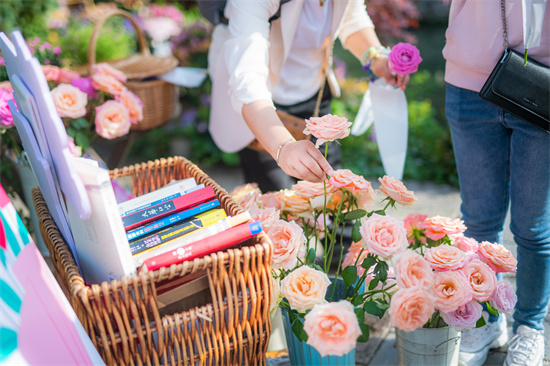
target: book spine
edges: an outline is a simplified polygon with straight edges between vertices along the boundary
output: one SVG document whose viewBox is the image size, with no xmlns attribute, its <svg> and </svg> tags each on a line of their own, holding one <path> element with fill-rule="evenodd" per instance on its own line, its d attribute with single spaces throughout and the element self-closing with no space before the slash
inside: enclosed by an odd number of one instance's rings
<svg viewBox="0 0 550 366">
<path fill-rule="evenodd" d="M 144 251 L 175 239 L 176 238 L 187 235 L 192 232 L 208 226 L 227 216 L 223 209 L 217 209 L 208 211 L 200 215 L 197 215 L 189 219 L 184 220 L 184 222 L 173 225 L 152 235 L 137 240 L 130 243 L 130 249 L 133 255 L 137 254 Z"/>
<path fill-rule="evenodd" d="M 151 207 L 173 199 L 183 195 L 189 193 L 193 192 L 205 187 L 204 184 L 200 184 L 195 187 L 190 188 L 183 191 L 160 199 L 153 202 L 151 202 L 130 210 L 126 212 L 121 212 L 121 217 L 123 217 L 134 213 Z"/>
<path fill-rule="evenodd" d="M 257 234 L 263 230 L 260 221 L 236 226 L 204 239 L 180 246 L 176 249 L 170 251 L 150 258 L 144 261 L 145 264 L 150 271 L 182 262 L 206 255 L 218 251 L 228 248 Z"/>
<path fill-rule="evenodd" d="M 179 194 L 186 190 L 196 186 L 195 178 L 188 178 L 181 181 L 176 184 L 170 185 L 165 186 L 149 193 L 143 195 L 118 204 L 119 214 L 123 214 L 125 212 L 130 211 L 148 203 L 156 201 L 168 196 Z"/>
<path fill-rule="evenodd" d="M 216 208 L 220 205 L 219 201 L 217 199 L 210 201 L 177 213 L 163 218 L 147 225 L 127 232 L 127 237 L 129 241 L 133 241 L 149 233 L 155 232 L 163 228 L 188 218 L 204 212 L 211 209 Z"/>
<path fill-rule="evenodd" d="M 198 190 L 175 198 L 145 209 L 126 216 L 122 217 L 123 224 L 126 231 L 142 226 L 154 221 L 170 215 L 208 200 L 215 198 L 215 193 L 212 187 L 208 186 Z"/>
</svg>

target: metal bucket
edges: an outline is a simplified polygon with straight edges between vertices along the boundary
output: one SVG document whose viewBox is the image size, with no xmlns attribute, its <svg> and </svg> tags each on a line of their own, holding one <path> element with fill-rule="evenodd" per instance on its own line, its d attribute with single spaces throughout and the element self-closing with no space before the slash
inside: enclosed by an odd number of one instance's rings
<svg viewBox="0 0 550 366">
<path fill-rule="evenodd" d="M 458 365 L 459 350 L 460 344 L 460 333 L 450 326 L 442 328 L 421 328 L 411 332 L 405 332 L 396 328 L 396 344 L 398 355 L 398 361 L 400 366 L 412 366 L 423 365 L 446 366 Z"/>
</svg>

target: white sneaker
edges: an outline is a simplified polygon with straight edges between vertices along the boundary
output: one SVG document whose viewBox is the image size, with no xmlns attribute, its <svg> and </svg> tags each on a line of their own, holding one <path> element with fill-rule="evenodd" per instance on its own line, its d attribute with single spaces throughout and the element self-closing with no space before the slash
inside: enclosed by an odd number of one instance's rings
<svg viewBox="0 0 550 366">
<path fill-rule="evenodd" d="M 533 366 L 542 366 L 545 351 L 544 348 L 544 337 L 543 332 L 520 324 L 516 333 L 509 343 L 508 353 L 503 366 L 522 366 L 526 365 Z"/>
<path fill-rule="evenodd" d="M 497 322 L 488 323 L 484 326 L 479 328 L 469 328 L 463 331 L 461 335 L 459 359 L 459 365 L 464 366 L 481 366 L 485 361 L 490 349 L 504 346 L 507 342 L 508 338 L 507 328 L 507 324 L 505 316 L 501 314 Z"/>
</svg>

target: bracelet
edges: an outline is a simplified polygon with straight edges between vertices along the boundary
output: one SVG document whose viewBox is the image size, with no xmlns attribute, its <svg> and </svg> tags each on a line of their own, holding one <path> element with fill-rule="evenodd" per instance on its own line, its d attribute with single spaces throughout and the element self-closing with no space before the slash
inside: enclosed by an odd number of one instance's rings
<svg viewBox="0 0 550 366">
<path fill-rule="evenodd" d="M 288 142 L 295 139 L 292 137 L 290 137 L 283 141 L 278 147 L 277 153 L 276 156 L 276 162 L 278 165 L 278 162 L 281 150 L 284 145 Z"/>
<path fill-rule="evenodd" d="M 361 63 L 364 65 L 371 64 L 372 60 L 378 57 L 382 54 L 389 54 L 390 50 L 389 48 L 382 46 L 375 46 L 371 47 L 365 51 L 361 58 Z"/>
</svg>

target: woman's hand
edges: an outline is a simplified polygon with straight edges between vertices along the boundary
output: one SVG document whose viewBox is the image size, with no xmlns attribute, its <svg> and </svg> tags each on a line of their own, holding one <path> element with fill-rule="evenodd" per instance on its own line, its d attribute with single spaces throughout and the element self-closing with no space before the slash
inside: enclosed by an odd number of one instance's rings
<svg viewBox="0 0 550 366">
<path fill-rule="evenodd" d="M 313 182 L 320 182 L 326 179 L 326 175 L 332 175 L 333 171 L 331 166 L 320 152 L 311 141 L 304 140 L 298 141 L 290 141 L 284 144 L 279 153 L 278 164 L 285 173 L 298 179 Z"/>
<path fill-rule="evenodd" d="M 388 56 L 382 54 L 372 60 L 372 63 L 370 69 L 374 75 L 380 78 L 384 78 L 386 82 L 390 85 L 400 87 L 404 92 L 409 81 L 409 75 L 392 75 L 389 69 Z"/>
</svg>

